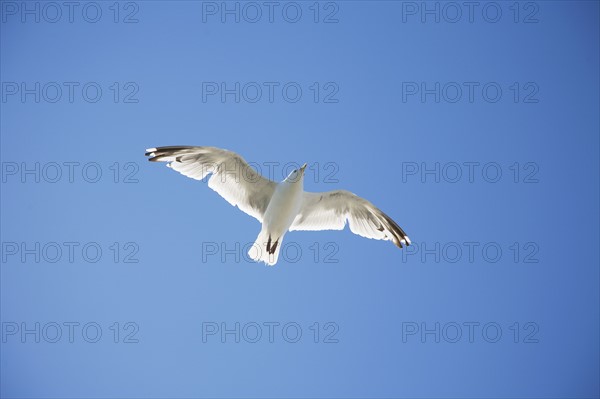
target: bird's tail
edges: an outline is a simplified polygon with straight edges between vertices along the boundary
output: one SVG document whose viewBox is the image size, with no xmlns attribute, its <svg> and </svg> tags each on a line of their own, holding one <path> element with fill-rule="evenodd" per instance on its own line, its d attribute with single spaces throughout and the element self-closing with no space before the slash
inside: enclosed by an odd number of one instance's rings
<svg viewBox="0 0 600 399">
<path fill-rule="evenodd" d="M 283 238 L 283 235 L 275 237 L 264 229 L 262 229 L 255 242 L 251 247 L 248 254 L 253 260 L 259 262 L 261 261 L 270 266 L 274 266 L 277 262 Z"/>
</svg>

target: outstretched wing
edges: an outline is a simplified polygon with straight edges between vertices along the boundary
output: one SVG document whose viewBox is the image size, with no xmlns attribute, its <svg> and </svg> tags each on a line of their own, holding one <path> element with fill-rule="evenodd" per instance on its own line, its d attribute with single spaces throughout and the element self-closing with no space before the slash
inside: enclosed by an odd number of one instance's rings
<svg viewBox="0 0 600 399">
<path fill-rule="evenodd" d="M 352 232 L 363 237 L 381 240 L 389 240 L 402 249 L 403 244 L 408 246 L 411 242 L 405 232 L 388 216 L 368 201 L 350 192 L 342 190 L 319 193 L 304 192 L 303 203 L 300 211 L 289 230 L 342 230 L 348 223 Z"/>
<path fill-rule="evenodd" d="M 235 153 L 230 151 L 213 147 L 171 146 L 146 149 L 145 155 L 149 157 L 149 161 L 157 161 L 168 162 L 167 166 L 190 178 L 200 180 L 212 173 L 207 185 L 219 194 L 232 205 L 236 206 L 262 223 L 263 216 L 276 187 L 276 183 L 263 177 L 250 167 L 242 157 Z"/>
</svg>

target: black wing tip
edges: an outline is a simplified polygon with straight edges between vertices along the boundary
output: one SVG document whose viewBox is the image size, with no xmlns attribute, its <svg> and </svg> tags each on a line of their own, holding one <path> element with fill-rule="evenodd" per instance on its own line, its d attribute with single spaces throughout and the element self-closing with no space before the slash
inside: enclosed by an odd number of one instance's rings
<svg viewBox="0 0 600 399">
<path fill-rule="evenodd" d="M 164 158 L 168 156 L 172 156 L 181 151 L 189 150 L 196 147 L 190 146 L 162 146 L 164 147 L 148 148 L 145 152 L 145 156 L 148 157 L 148 161 L 155 162 L 161 161 Z"/>
<path fill-rule="evenodd" d="M 393 236 L 393 242 L 398 248 L 403 248 L 403 243 L 407 248 L 411 243 L 409 238 L 402 228 L 392 219 L 385 213 L 381 212 L 385 220 L 388 224 L 388 228 Z"/>
<path fill-rule="evenodd" d="M 403 248 L 403 244 L 407 247 L 411 245 L 411 242 L 408 236 L 404 236 L 399 240 L 396 238 L 394 238 L 393 242 L 397 247 L 402 249 Z"/>
</svg>

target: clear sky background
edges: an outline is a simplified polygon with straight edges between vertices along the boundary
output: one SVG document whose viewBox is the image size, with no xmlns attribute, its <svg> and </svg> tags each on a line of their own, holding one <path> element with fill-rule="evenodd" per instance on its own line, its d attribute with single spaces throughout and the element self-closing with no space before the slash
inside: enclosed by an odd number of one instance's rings
<svg viewBox="0 0 600 399">
<path fill-rule="evenodd" d="M 595 1 L 483 2 L 471 10 L 461 3 L 374 1 L 278 2 L 271 11 L 262 3 L 159 1 L 76 3 L 71 10 L 60 3 L 1 1 L 0 49 L 1 97 L 1 293 L 1 397 L 593 397 L 599 396 L 599 212 L 599 6 Z M 247 260 L 246 251 L 261 229 L 255 220 L 232 207 L 206 186 L 144 159 L 144 149 L 164 145 L 211 145 L 235 151 L 280 181 L 289 162 L 310 164 L 304 188 L 313 192 L 345 188 L 372 201 L 404 228 L 415 244 L 402 251 L 388 242 L 369 240 L 344 232 L 293 232 L 286 235 L 280 261 L 273 268 Z"/>
</svg>

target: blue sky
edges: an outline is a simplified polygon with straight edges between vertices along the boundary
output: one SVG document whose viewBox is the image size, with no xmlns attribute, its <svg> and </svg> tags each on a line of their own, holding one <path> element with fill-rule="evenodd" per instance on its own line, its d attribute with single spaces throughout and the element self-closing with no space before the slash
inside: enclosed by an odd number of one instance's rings
<svg viewBox="0 0 600 399">
<path fill-rule="evenodd" d="M 599 396 L 599 280 L 598 259 L 599 83 L 598 2 L 483 2 L 471 10 L 462 3 L 373 1 L 303 2 L 252 3 L 176 1 L 80 2 L 71 9 L 59 3 L 1 1 L 0 46 L 1 223 L 1 397 L 595 397 Z M 235 151 L 279 181 L 291 163 L 309 163 L 305 189 L 313 192 L 345 188 L 372 201 L 403 227 L 415 244 L 407 249 L 341 232 L 292 232 L 286 235 L 279 263 L 273 268 L 247 260 L 245 246 L 255 240 L 261 226 L 205 186 L 143 158 L 145 148 L 165 145 L 211 145 Z"/>
</svg>

